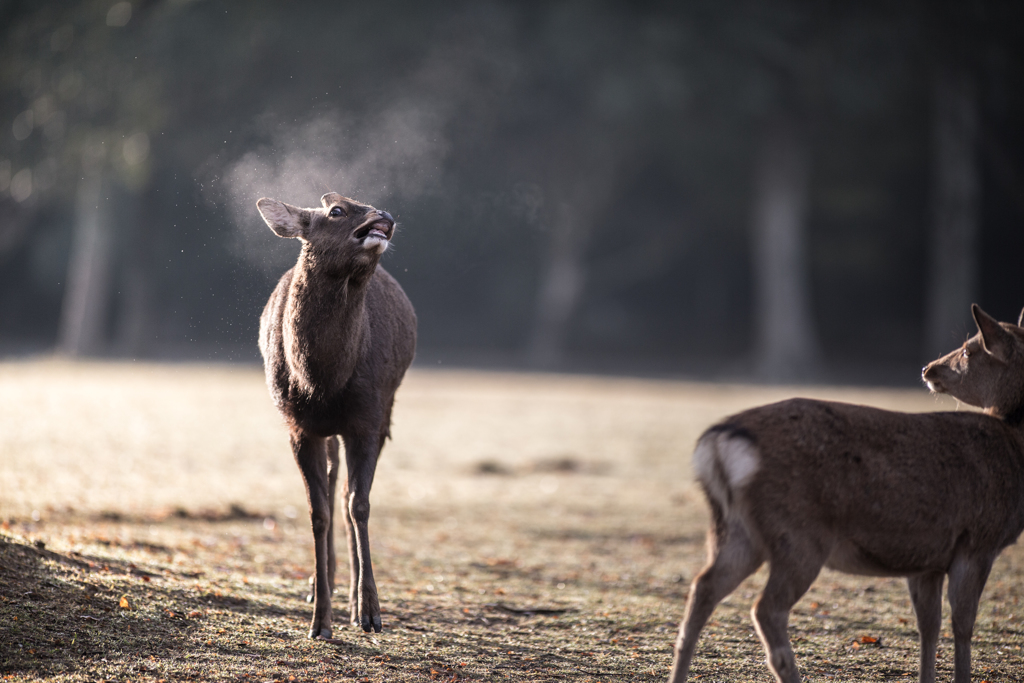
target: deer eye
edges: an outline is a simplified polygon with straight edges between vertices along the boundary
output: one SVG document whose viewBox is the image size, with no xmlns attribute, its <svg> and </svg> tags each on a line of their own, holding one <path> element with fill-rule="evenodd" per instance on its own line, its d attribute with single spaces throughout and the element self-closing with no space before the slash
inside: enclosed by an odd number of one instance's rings
<svg viewBox="0 0 1024 683">
<path fill-rule="evenodd" d="M 964 348 L 961 353 L 961 357 L 967 360 L 970 356 L 970 352 L 968 349 Z"/>
<path fill-rule="evenodd" d="M 329 215 L 333 217 L 337 217 L 346 215 L 345 211 L 339 206 L 335 206 L 330 210 Z"/>
</svg>

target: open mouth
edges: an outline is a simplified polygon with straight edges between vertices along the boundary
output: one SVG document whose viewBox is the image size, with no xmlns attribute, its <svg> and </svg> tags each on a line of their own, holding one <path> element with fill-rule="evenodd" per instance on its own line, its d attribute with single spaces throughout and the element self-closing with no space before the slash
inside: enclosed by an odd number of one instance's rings
<svg viewBox="0 0 1024 683">
<path fill-rule="evenodd" d="M 355 239 L 362 240 L 371 237 L 388 240 L 388 234 L 393 225 L 386 220 L 379 220 L 360 228 L 354 235 Z"/>
</svg>

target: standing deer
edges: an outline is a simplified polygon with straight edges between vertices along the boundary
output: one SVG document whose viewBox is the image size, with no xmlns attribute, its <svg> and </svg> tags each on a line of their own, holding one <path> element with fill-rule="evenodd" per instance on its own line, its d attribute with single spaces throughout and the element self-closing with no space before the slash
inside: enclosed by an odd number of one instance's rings
<svg viewBox="0 0 1024 683">
<path fill-rule="evenodd" d="M 970 643 L 980 597 L 994 560 L 1024 530 L 1024 328 L 1024 311 L 1017 325 L 997 322 L 975 305 L 971 308 L 979 332 L 956 350 L 924 367 L 922 375 L 932 392 L 946 394 L 985 411 L 906 414 L 847 404 L 795 399 L 748 410 L 709 428 L 697 443 L 692 464 L 711 508 L 712 522 L 708 535 L 709 562 L 693 582 L 676 644 L 671 683 L 686 681 L 700 632 L 718 603 L 767 560 L 770 570 L 767 582 L 751 613 L 765 650 L 769 668 L 779 682 L 792 683 L 800 678 L 787 633 L 788 613 L 825 566 L 847 573 L 907 578 L 920 636 L 920 682 L 934 682 L 936 651 L 941 619 L 941 589 L 947 575 L 954 638 L 956 683 L 970 680 Z"/>
<path fill-rule="evenodd" d="M 389 433 L 393 398 L 415 352 L 416 318 L 411 304 L 398 283 L 377 264 L 396 230 L 392 215 L 334 193 L 321 197 L 322 208 L 300 208 L 262 197 L 256 204 L 267 225 L 280 237 L 299 239 L 303 245 L 296 265 L 283 275 L 267 303 L 260 320 L 260 346 L 269 390 L 289 429 L 291 447 L 305 483 L 314 538 L 315 572 L 312 578 L 313 615 L 308 637 L 332 638 L 331 594 L 334 586 L 336 564 L 333 531 L 335 493 L 339 464 L 339 434 L 344 444 L 346 470 L 342 486 L 341 518 L 347 537 L 351 573 L 349 596 L 350 622 L 366 631 L 381 631 L 380 607 L 372 570 L 368 529 L 369 495 L 379 454 Z"/>
</svg>

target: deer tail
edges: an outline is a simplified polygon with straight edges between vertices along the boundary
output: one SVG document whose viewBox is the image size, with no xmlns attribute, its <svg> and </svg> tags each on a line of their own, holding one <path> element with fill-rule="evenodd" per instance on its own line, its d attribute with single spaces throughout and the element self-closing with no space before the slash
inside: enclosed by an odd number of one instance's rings
<svg viewBox="0 0 1024 683">
<path fill-rule="evenodd" d="M 726 423 L 709 429 L 699 440 L 693 455 L 693 467 L 696 477 L 713 507 L 717 508 L 725 518 L 734 517 L 738 512 L 736 505 L 739 494 L 761 467 L 761 457 L 753 436 L 745 430 Z"/>
</svg>

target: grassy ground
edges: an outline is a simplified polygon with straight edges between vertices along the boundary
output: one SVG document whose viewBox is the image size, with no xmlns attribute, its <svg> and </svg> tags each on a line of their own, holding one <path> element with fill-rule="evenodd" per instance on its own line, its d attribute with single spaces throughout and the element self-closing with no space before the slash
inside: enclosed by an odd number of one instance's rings
<svg viewBox="0 0 1024 683">
<path fill-rule="evenodd" d="M 0 677 L 13 680 L 450 681 L 462 680 L 659 681 L 666 678 L 689 583 L 704 561 L 705 508 L 687 465 L 693 441 L 711 422 L 738 409 L 796 394 L 823 396 L 905 410 L 953 408 L 921 391 L 806 390 L 568 377 L 415 371 L 406 379 L 395 409 L 394 440 L 386 447 L 372 495 L 371 535 L 385 629 L 380 635 L 336 627 L 334 644 L 305 639 L 311 608 L 304 600 L 313 559 L 301 481 L 258 369 L 40 362 L 0 364 Z M 793 612 L 790 635 L 807 679 L 906 680 L 916 677 L 917 647 L 913 614 L 903 581 L 856 578 L 825 571 Z M 974 641 L 975 680 L 1024 681 L 1024 554 L 1015 545 L 999 558 L 985 594 Z M 771 681 L 747 613 L 766 576 L 762 569 L 720 606 L 701 640 L 692 675 L 695 680 Z M 950 679 L 952 654 L 947 613 L 939 657 L 940 678 Z"/>
</svg>

